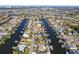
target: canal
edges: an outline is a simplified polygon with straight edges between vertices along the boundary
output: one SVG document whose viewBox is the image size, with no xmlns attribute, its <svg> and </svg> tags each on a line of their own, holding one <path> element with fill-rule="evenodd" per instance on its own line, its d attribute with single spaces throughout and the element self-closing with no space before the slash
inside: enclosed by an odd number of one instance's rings
<svg viewBox="0 0 79 59">
<path fill-rule="evenodd" d="M 56 34 L 55 33 L 49 25 L 47 20 L 46 22 L 46 19 L 42 19 L 43 22 L 46 28 L 46 30 L 49 35 L 49 37 L 48 37 L 51 41 L 51 43 L 49 45 L 53 46 L 53 51 L 51 50 L 50 49 L 51 53 L 52 54 L 65 54 L 65 50 L 62 48 L 61 47 L 61 46 L 58 42 L 57 37 L 56 39 Z"/>
<path fill-rule="evenodd" d="M 23 20 L 22 21 L 18 27 L 14 34 L 11 35 L 11 38 L 6 41 L 5 44 L 0 47 L 0 54 L 11 54 L 12 52 L 12 48 L 16 43 L 15 44 L 16 39 L 18 41 L 20 41 L 20 37 L 21 39 L 20 35 L 21 37 L 23 33 L 20 32 L 25 30 L 22 29 L 26 29 L 24 28 L 28 25 L 28 21 L 29 20 L 25 19 Z"/>
</svg>

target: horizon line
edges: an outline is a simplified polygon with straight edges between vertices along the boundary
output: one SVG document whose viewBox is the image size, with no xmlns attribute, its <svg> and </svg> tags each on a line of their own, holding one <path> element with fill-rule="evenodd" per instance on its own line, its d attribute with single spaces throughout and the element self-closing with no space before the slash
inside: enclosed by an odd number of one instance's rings
<svg viewBox="0 0 79 59">
<path fill-rule="evenodd" d="M 1 6 L 79 6 L 79 5 L 0 5 Z"/>
</svg>

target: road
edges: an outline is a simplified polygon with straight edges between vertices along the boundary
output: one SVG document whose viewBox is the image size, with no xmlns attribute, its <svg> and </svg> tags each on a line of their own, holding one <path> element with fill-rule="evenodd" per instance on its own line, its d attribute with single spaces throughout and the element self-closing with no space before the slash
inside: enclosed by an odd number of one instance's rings
<svg viewBox="0 0 79 59">
<path fill-rule="evenodd" d="M 33 48 L 35 44 L 35 38 L 34 31 L 35 27 L 34 29 L 34 23 L 32 21 L 32 32 L 33 32 L 32 36 L 32 40 L 30 48 L 30 50 L 29 54 L 32 54 L 33 52 Z"/>
</svg>

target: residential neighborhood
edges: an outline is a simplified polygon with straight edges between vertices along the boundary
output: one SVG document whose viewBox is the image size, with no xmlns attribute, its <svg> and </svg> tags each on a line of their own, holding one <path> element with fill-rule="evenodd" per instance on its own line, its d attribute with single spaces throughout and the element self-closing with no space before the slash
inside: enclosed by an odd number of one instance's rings
<svg viewBox="0 0 79 59">
<path fill-rule="evenodd" d="M 79 7 L 57 7 L 53 6 L 34 7 L 28 6 L 30 7 L 22 6 L 17 7 L 13 6 L 8 8 L 0 8 L 0 54 L 79 54 Z"/>
</svg>

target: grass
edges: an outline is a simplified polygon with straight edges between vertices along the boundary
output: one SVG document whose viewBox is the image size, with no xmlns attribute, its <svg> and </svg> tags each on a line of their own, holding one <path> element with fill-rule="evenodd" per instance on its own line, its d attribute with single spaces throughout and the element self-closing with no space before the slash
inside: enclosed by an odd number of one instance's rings
<svg viewBox="0 0 79 59">
<path fill-rule="evenodd" d="M 32 44 L 31 43 L 30 39 L 28 39 L 27 44 L 28 46 Z"/>
<path fill-rule="evenodd" d="M 5 41 L 8 40 L 8 35 L 5 35 L 7 36 L 2 36 L 4 37 L 0 38 L 0 45 L 5 44 Z"/>
<path fill-rule="evenodd" d="M 68 37 L 72 38 L 79 38 L 79 34 L 77 35 L 72 35 Z"/>
<path fill-rule="evenodd" d="M 28 54 L 30 49 L 29 48 L 25 48 L 25 50 L 24 54 Z"/>
</svg>

